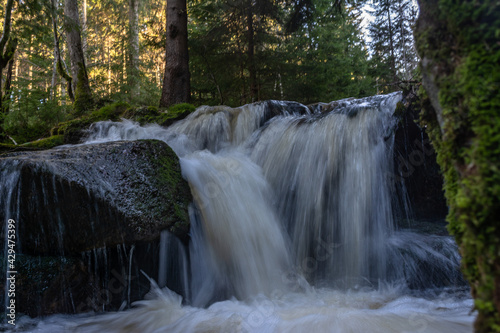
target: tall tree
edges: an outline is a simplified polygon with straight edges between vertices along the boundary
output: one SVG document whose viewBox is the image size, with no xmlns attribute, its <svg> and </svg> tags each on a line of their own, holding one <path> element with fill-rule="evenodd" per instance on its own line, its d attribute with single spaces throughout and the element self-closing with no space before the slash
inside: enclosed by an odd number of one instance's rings
<svg viewBox="0 0 500 333">
<path fill-rule="evenodd" d="M 11 38 L 10 34 L 11 30 L 11 20 L 12 12 L 13 0 L 7 0 L 5 8 L 4 22 L 3 29 L 2 37 L 0 39 L 0 113 L 4 113 L 4 108 L 2 104 L 3 100 L 2 92 L 2 88 L 3 70 L 7 66 L 14 56 L 17 45 L 17 38 Z"/>
<path fill-rule="evenodd" d="M 414 43 L 411 28 L 416 20 L 417 10 L 412 0 L 376 0 L 372 3 L 375 9 L 372 13 L 375 19 L 369 26 L 371 40 L 373 76 L 378 77 L 377 84 L 380 92 L 388 92 L 398 90 L 402 88 L 413 79 L 416 72 L 416 66 L 418 59 L 414 47 Z"/>
<path fill-rule="evenodd" d="M 423 85 L 426 91 L 423 119 L 438 155 L 438 160 L 445 178 L 445 188 L 449 211 L 447 218 L 450 232 L 455 236 L 462 255 L 462 270 L 469 281 L 478 313 L 475 324 L 475 332 L 500 332 L 500 153 L 500 45 L 499 41 L 500 25 L 500 3 L 496 0 L 473 1 L 419 0 L 421 12 L 415 30 L 417 49 L 421 58 Z"/>
<path fill-rule="evenodd" d="M 188 102 L 190 99 L 190 81 L 187 26 L 187 13 L 186 0 L 167 0 L 166 11 L 166 40 L 165 69 L 160 107 L 167 107 L 179 103 Z"/>
<path fill-rule="evenodd" d="M 252 0 L 248 0 L 246 3 L 246 12 L 247 34 L 247 58 L 249 75 L 250 83 L 250 98 L 253 103 L 258 97 L 257 76 L 255 62 L 255 43 L 254 20 L 254 5 Z"/>
<path fill-rule="evenodd" d="M 67 89 L 68 95 L 73 103 L 75 99 L 73 93 L 72 80 L 72 76 L 68 75 L 62 60 L 61 55 L 59 39 L 58 31 L 57 26 L 57 0 L 51 0 L 52 10 L 52 21 L 54 40 L 54 64 L 53 75 L 51 85 L 51 89 L 54 98 L 55 96 L 56 72 L 67 82 Z"/>
<path fill-rule="evenodd" d="M 80 114 L 91 108 L 93 104 L 86 65 L 84 56 L 78 10 L 78 4 L 77 0 L 65 0 L 65 5 L 64 9 L 66 30 L 67 43 L 70 57 L 72 78 L 75 99 L 74 108 L 76 113 Z"/>
<path fill-rule="evenodd" d="M 135 101 L 137 100 L 140 94 L 140 82 L 139 77 L 140 73 L 139 64 L 139 0 L 128 0 L 129 8 L 129 29 L 128 27 L 129 46 L 127 70 L 128 92 L 129 90 L 130 100 Z"/>
</svg>

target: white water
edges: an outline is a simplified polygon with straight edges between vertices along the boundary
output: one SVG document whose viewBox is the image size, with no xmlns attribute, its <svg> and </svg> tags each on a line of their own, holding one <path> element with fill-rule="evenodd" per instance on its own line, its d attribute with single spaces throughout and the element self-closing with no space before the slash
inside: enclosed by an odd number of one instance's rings
<svg viewBox="0 0 500 333">
<path fill-rule="evenodd" d="M 189 246 L 189 259 L 180 260 L 179 278 L 183 283 L 187 305 L 182 305 L 182 298 L 169 290 L 153 288 L 151 299 L 135 303 L 137 307 L 127 311 L 96 316 L 56 316 L 40 321 L 25 320 L 25 330 L 41 332 L 323 332 L 471 332 L 474 316 L 470 314 L 472 303 L 457 273 L 459 258 L 454 244 L 450 237 L 421 235 L 397 230 L 393 216 L 393 194 L 386 177 L 392 172 L 392 130 L 395 124 L 392 114 L 401 95 L 392 94 L 359 100 L 336 101 L 337 108 L 329 114 L 311 114 L 299 107 L 288 110 L 286 104 L 277 104 L 282 114 L 271 119 L 268 105 L 264 103 L 233 109 L 225 107 L 210 108 L 204 107 L 167 129 L 155 125 L 142 127 L 128 120 L 120 123 L 104 122 L 96 124 L 87 144 L 116 140 L 159 139 L 168 143 L 180 157 L 183 174 L 189 182 L 195 201 L 191 211 L 191 240 Z M 177 267 L 159 264 L 164 269 Z M 162 281 L 168 275 L 160 271 Z M 189 264 L 191 275 L 186 277 Z"/>
<path fill-rule="evenodd" d="M 423 298 L 402 295 L 398 290 L 362 291 L 339 291 L 328 289 L 321 289 L 303 293 L 295 293 L 277 294 L 270 298 L 259 296 L 242 302 L 232 299 L 215 303 L 206 308 L 181 305 L 181 297 L 168 290 L 154 290 L 154 299 L 137 302 L 137 308 L 127 311 L 95 316 L 52 316 L 40 322 L 32 319 L 21 320 L 17 325 L 23 325 L 30 332 L 79 332 L 83 333 L 98 332 L 180 332 L 330 332 L 340 333 L 355 332 L 385 333 L 424 332 L 472 332 L 472 322 L 474 317 L 468 314 L 472 305 L 471 299 L 458 299 L 454 297 L 442 296 L 431 300 Z"/>
</svg>

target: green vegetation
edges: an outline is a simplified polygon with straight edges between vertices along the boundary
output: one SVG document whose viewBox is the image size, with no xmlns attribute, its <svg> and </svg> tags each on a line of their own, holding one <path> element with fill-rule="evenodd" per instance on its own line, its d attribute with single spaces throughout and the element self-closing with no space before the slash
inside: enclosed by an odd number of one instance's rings
<svg viewBox="0 0 500 333">
<path fill-rule="evenodd" d="M 146 107 L 133 107 L 126 102 L 116 102 L 93 111 L 89 114 L 78 118 L 58 123 L 49 130 L 43 127 L 44 131 L 38 129 L 37 133 L 41 133 L 42 139 L 25 143 L 21 140 L 19 145 L 15 145 L 11 143 L 0 143 L 0 153 L 21 150 L 47 149 L 64 144 L 72 144 L 79 143 L 82 138 L 85 134 L 85 130 L 89 128 L 92 123 L 108 120 L 117 121 L 123 118 L 139 122 L 140 124 L 155 123 L 164 126 L 169 126 L 174 122 L 184 118 L 196 109 L 192 104 L 185 103 L 174 105 L 165 111 L 159 111 L 157 107 L 152 106 Z"/>
<path fill-rule="evenodd" d="M 86 126 L 89 115 L 92 119 L 117 119 L 122 116 L 121 111 L 105 116 L 99 108 L 117 101 L 127 102 L 132 110 L 125 116 L 143 123 L 151 121 L 168 126 L 181 110 L 171 109 L 166 113 L 153 109 L 159 104 L 165 64 L 165 0 L 143 0 L 133 9 L 130 1 L 120 0 L 100 1 L 86 0 L 86 15 L 83 10 L 82 2 L 78 1 L 78 10 L 81 20 L 79 30 L 83 43 L 82 50 L 85 60 L 77 74 L 71 72 L 70 44 L 67 37 L 69 27 L 65 25 L 64 2 L 47 0 L 35 0 L 28 2 L 14 2 L 10 35 L 18 44 L 12 66 L 4 67 L 2 80 L 9 83 L 2 92 L 5 113 L 0 115 L 0 142 L 10 144 L 13 138 L 18 144 L 49 136 L 53 126 L 76 128 L 79 123 Z M 364 0 L 354 4 L 322 0 L 292 1 L 259 0 L 254 2 L 218 0 L 204 1 L 188 1 L 189 70 L 191 74 L 191 101 L 196 106 L 204 104 L 237 106 L 255 101 L 271 99 L 290 100 L 306 103 L 322 101 L 327 102 L 347 97 L 363 97 L 388 90 L 380 87 L 380 75 L 391 51 L 385 46 L 377 50 L 379 57 L 371 56 L 361 28 L 361 10 Z M 379 46 L 385 43 L 387 33 L 382 23 L 377 21 L 380 25 Z M 132 45 L 131 31 L 138 24 L 138 45 Z M 409 43 L 394 32 L 395 41 L 402 40 L 402 48 Z M 138 51 L 138 57 L 132 61 L 130 50 Z M 3 1 L 0 5 L 0 16 L 4 16 L 5 7 Z M 393 5 L 392 13 L 400 14 L 400 7 Z M 407 27 L 409 21 L 395 23 Z M 130 20 L 136 13 L 138 21 Z M 63 126 L 61 122 L 72 122 Z M 390 87 L 397 90 L 397 84 Z M 399 3 L 408 4 L 408 0 Z"/>
<path fill-rule="evenodd" d="M 437 4 L 427 1 L 423 1 L 421 22 L 417 28 L 417 48 L 424 59 L 423 73 L 427 80 L 424 107 L 426 111 L 421 118 L 428 127 L 444 174 L 446 195 L 450 209 L 448 217 L 450 232 L 454 235 L 461 249 L 463 271 L 471 286 L 476 308 L 479 312 L 475 325 L 476 332 L 500 332 L 500 227 L 498 220 L 500 213 L 500 98 L 500 45 L 498 39 L 500 28 L 500 5 L 495 1 L 477 2 L 473 1 L 457 2 L 449 0 L 442 0 Z"/>
</svg>

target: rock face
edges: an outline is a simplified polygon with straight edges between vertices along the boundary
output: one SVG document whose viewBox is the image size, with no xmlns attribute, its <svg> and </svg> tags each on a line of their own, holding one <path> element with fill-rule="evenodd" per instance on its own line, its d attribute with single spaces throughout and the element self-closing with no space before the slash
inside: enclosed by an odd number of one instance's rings
<svg viewBox="0 0 500 333">
<path fill-rule="evenodd" d="M 188 206 L 192 200 L 189 185 L 182 177 L 178 158 L 166 143 L 154 140 L 141 140 L 77 146 L 34 152 L 22 152 L 4 155 L 0 159 L 0 222 L 11 218 L 16 220 L 16 267 L 18 271 L 16 301 L 18 312 L 33 316 L 60 313 L 115 310 L 143 297 L 149 290 L 150 282 L 143 272 L 153 279 L 157 279 L 161 231 L 167 230 L 186 243 L 189 229 Z M 5 276 L 7 259 L 1 256 L 0 272 Z M 5 225 L 1 225 L 3 245 L 5 238 Z M 0 280 L 0 290 L 5 289 L 5 279 Z M 3 305 L 5 293 L 1 292 L 0 303 Z M 168 286 L 175 291 L 177 286 Z"/>
<path fill-rule="evenodd" d="M 15 163 L 20 171 L 19 188 L 15 192 L 18 197 L 10 202 L 17 207 L 12 207 L 11 211 L 19 211 L 19 238 L 24 254 L 49 254 L 53 255 L 74 254 L 93 249 L 158 239 L 161 230 L 169 230 L 185 241 L 188 229 L 187 205 L 192 201 L 188 184 L 182 178 L 177 156 L 164 142 L 151 140 L 108 143 L 50 150 L 46 151 L 14 154 L 0 159 L 4 165 Z"/>
<path fill-rule="evenodd" d="M 426 123 L 429 135 L 437 152 L 437 159 L 444 173 L 446 196 L 449 207 L 448 228 L 455 237 L 461 249 L 463 273 L 470 283 L 478 314 L 475 324 L 475 332 L 500 332 L 500 233 L 499 225 L 500 207 L 500 118 L 499 114 L 500 104 L 500 45 L 499 41 L 500 23 L 500 2 L 493 0 L 473 1 L 419 0 L 420 15 L 415 27 L 416 47 L 420 56 L 423 82 L 427 97 L 423 104 L 425 108 L 422 117 Z"/>
<path fill-rule="evenodd" d="M 420 100 L 411 92 L 404 95 L 404 100 L 398 108 L 399 125 L 395 131 L 394 162 L 394 181 L 398 182 L 398 186 L 404 186 L 405 192 L 400 195 L 400 200 L 407 196 L 408 203 L 400 202 L 401 206 L 410 205 L 412 218 L 443 222 L 448 211 L 443 189 L 443 177 L 436 159 L 436 154 L 428 136 L 426 129 L 418 125 L 421 111 Z"/>
</svg>

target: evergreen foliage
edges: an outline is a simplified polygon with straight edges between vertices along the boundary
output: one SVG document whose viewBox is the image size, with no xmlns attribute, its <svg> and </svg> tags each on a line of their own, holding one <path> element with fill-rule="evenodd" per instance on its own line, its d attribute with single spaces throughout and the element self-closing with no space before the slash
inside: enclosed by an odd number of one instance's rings
<svg viewBox="0 0 500 333">
<path fill-rule="evenodd" d="M 195 105 L 208 104 L 224 104 L 235 106 L 258 100 L 275 99 L 293 100 L 305 103 L 376 94 L 376 69 L 382 68 L 387 59 L 381 58 L 379 63 L 370 53 L 362 34 L 360 10 L 363 0 L 352 4 L 322 0 L 261 0 L 257 1 L 193 0 L 188 2 L 188 18 L 191 83 L 191 100 Z M 10 92 L 3 98 L 9 110 L 0 120 L 4 132 L 20 143 L 48 135 L 49 129 L 59 122 L 83 115 L 114 101 L 125 101 L 134 106 L 159 105 L 165 62 L 165 0 L 140 1 L 138 8 L 139 58 L 131 62 L 131 28 L 130 0 L 88 0 L 79 2 L 81 33 L 84 44 L 86 69 L 91 91 L 75 94 L 75 101 L 68 93 L 67 83 L 73 81 L 73 90 L 78 91 L 78 78 L 72 78 L 62 1 L 35 0 L 27 2 L 13 2 L 11 35 L 19 41 L 13 60 L 13 72 Z M 96 105 L 85 103 L 91 96 Z M 5 0 L 0 5 L 0 13 L 3 17 L 3 8 Z M 11 142 L 6 135 L 1 141 Z M 82 26 L 84 11 L 86 25 Z M 57 53 L 55 46 L 56 37 L 58 45 Z M 129 77 L 138 74 L 135 80 Z M 82 7 L 86 3 L 86 12 Z"/>
<path fill-rule="evenodd" d="M 416 83 L 419 78 L 417 69 L 418 57 L 415 49 L 412 29 L 417 18 L 418 9 L 412 0 L 372 0 L 373 9 L 371 13 L 375 18 L 369 27 L 371 40 L 370 45 L 372 50 L 371 67 L 371 75 L 376 78 L 379 93 L 385 93 L 400 90 Z"/>
</svg>

